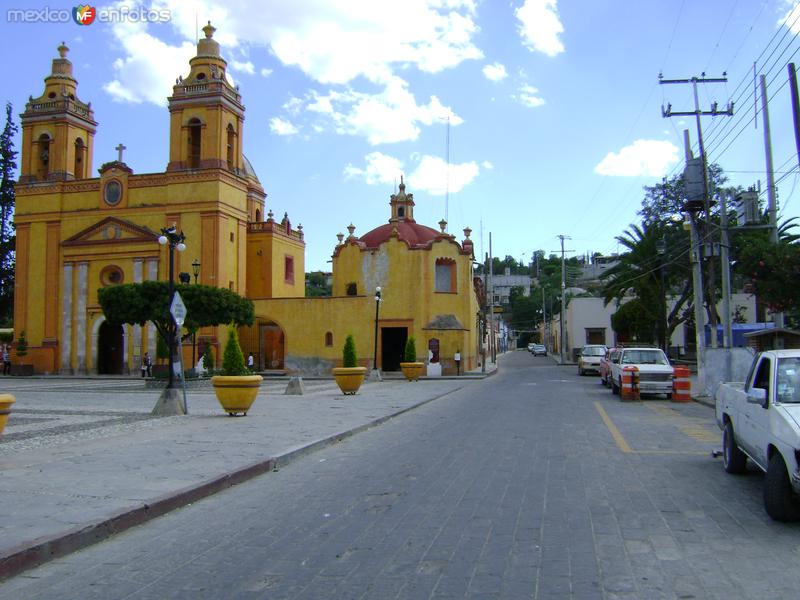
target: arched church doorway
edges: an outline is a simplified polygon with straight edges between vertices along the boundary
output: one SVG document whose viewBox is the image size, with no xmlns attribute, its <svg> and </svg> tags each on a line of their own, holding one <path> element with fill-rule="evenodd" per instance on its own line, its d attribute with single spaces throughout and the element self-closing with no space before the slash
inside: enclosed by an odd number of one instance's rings
<svg viewBox="0 0 800 600">
<path fill-rule="evenodd" d="M 105 320 L 100 326 L 98 332 L 97 355 L 97 360 L 96 365 L 98 374 L 123 374 L 124 358 L 123 353 L 124 343 L 123 336 L 124 334 L 122 325 L 114 325 Z"/>
<path fill-rule="evenodd" d="M 277 370 L 284 369 L 285 345 L 285 336 L 281 327 L 277 324 L 273 322 L 267 322 L 260 325 L 260 336 L 262 343 L 263 368 L 266 370 Z"/>
</svg>

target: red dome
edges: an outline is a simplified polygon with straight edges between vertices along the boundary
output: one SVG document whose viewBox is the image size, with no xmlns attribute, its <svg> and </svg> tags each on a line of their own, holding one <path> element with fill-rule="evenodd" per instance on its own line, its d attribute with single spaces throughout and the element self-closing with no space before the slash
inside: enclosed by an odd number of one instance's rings
<svg viewBox="0 0 800 600">
<path fill-rule="evenodd" d="M 442 233 L 429 227 L 418 224 L 415 221 L 399 221 L 395 224 L 391 223 L 384 224 L 370 231 L 359 238 L 366 248 L 376 248 L 382 243 L 388 240 L 392 234 L 393 227 L 397 227 L 399 239 L 406 242 L 411 247 L 425 247 Z"/>
</svg>

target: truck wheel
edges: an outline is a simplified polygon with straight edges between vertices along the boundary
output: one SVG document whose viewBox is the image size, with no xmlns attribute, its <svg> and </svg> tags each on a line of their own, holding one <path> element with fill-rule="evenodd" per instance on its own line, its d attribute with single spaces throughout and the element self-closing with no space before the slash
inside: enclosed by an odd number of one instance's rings
<svg viewBox="0 0 800 600">
<path fill-rule="evenodd" d="M 620 392 L 620 387 L 618 387 L 614 379 L 612 377 L 611 382 L 611 390 L 613 395 L 618 395 Z"/>
<path fill-rule="evenodd" d="M 775 452 L 770 459 L 765 479 L 764 496 L 765 509 L 769 516 L 776 521 L 785 522 L 797 520 L 800 515 L 789 479 L 785 463 L 779 452 Z"/>
<path fill-rule="evenodd" d="M 727 422 L 723 434 L 723 465 L 726 472 L 730 474 L 740 474 L 745 472 L 747 457 L 736 444 L 732 423 Z"/>
</svg>

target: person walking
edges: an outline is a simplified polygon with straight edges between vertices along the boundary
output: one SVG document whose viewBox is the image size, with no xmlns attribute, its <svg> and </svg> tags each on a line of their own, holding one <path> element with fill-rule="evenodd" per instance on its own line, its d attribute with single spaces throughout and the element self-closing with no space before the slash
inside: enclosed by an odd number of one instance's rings
<svg viewBox="0 0 800 600">
<path fill-rule="evenodd" d="M 145 352 L 145 353 L 142 359 L 142 364 L 141 368 L 142 372 L 142 377 L 152 377 L 152 361 L 149 355 L 149 352 Z"/>
<path fill-rule="evenodd" d="M 10 375 L 11 370 L 11 366 L 10 351 L 9 347 L 7 344 L 3 346 L 2 353 L 3 371 L 3 375 Z"/>
<path fill-rule="evenodd" d="M 252 352 L 248 354 L 247 362 L 247 366 L 250 371 L 253 371 L 254 363 L 254 357 Z"/>
</svg>

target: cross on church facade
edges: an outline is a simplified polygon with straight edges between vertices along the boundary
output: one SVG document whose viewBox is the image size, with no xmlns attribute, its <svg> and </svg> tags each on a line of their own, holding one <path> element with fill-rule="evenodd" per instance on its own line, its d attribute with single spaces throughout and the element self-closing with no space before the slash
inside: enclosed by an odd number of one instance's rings
<svg viewBox="0 0 800 600">
<path fill-rule="evenodd" d="M 123 162 L 123 151 L 127 149 L 128 148 L 121 143 L 114 149 L 118 151 L 118 162 Z"/>
</svg>

